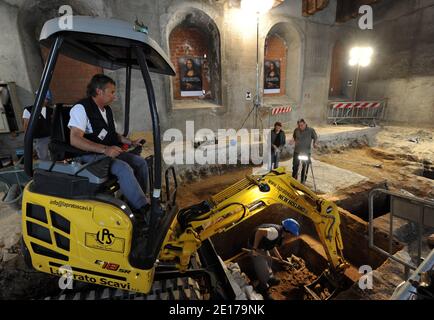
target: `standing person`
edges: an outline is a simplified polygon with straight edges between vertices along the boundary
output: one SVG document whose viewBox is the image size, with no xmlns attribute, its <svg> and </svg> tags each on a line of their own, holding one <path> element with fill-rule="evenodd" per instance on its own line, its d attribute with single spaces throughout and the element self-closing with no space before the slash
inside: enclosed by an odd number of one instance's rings
<svg viewBox="0 0 434 320">
<path fill-rule="evenodd" d="M 307 124 L 304 119 L 299 119 L 297 122 L 297 127 L 293 133 L 293 140 L 290 141 L 290 145 L 295 143 L 293 158 L 292 178 L 298 179 L 298 171 L 300 162 L 299 155 L 305 155 L 308 157 L 308 161 L 303 161 L 301 176 L 301 183 L 304 183 L 307 177 L 308 170 L 308 166 L 311 161 L 311 146 L 313 141 L 314 148 L 318 148 L 318 137 L 316 131 L 312 128 L 307 126 Z"/>
<path fill-rule="evenodd" d="M 90 162 L 106 156 L 113 158 L 110 168 L 110 173 L 116 176 L 120 186 L 120 190 L 134 210 L 140 213 L 139 218 L 149 221 L 148 213 L 150 206 L 145 196 L 146 189 L 148 178 L 148 167 L 145 159 L 133 153 L 124 152 L 120 147 L 121 144 L 136 145 L 140 145 L 141 138 L 133 141 L 121 135 L 116 132 L 113 114 L 109 104 L 115 100 L 116 84 L 111 78 L 103 74 L 96 74 L 92 78 L 87 88 L 87 97 L 74 105 L 70 112 L 70 119 L 68 126 L 70 129 L 70 139 L 71 145 L 83 151 L 91 152 L 93 153 L 81 156 L 80 160 L 84 162 Z"/>
<path fill-rule="evenodd" d="M 279 280 L 275 278 L 271 267 L 272 263 L 272 257 L 269 251 L 273 251 L 274 254 L 278 259 L 284 261 L 277 248 L 277 246 L 281 245 L 283 240 L 286 235 L 290 237 L 299 236 L 299 231 L 300 227 L 298 222 L 294 219 L 289 218 L 282 221 L 281 225 L 275 224 L 262 224 L 257 227 L 249 240 L 251 249 L 251 254 L 253 261 L 255 272 L 259 281 L 259 291 L 266 293 L 268 289 L 272 286 L 279 284 Z"/>
<path fill-rule="evenodd" d="M 49 145 L 51 138 L 51 126 L 53 111 L 51 107 L 52 102 L 53 98 L 50 90 L 47 90 L 46 96 L 44 100 L 40 115 L 36 125 L 36 128 L 34 132 L 34 146 L 38 159 L 47 161 L 50 160 L 49 149 Z M 33 106 L 29 106 L 24 109 L 22 119 L 23 117 L 23 122 L 24 132 L 26 132 L 29 124 L 29 122 L 33 108 Z"/>
<path fill-rule="evenodd" d="M 271 168 L 269 169 L 274 169 L 278 167 L 279 166 L 280 154 L 286 142 L 286 137 L 284 131 L 280 129 L 282 129 L 282 125 L 279 121 L 274 124 L 274 128 L 271 132 L 271 142 L 272 146 L 271 153 Z"/>
</svg>

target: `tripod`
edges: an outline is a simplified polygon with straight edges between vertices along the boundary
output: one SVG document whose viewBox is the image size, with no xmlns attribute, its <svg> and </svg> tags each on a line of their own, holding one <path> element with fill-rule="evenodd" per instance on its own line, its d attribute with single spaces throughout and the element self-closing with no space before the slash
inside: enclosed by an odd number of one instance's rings
<svg viewBox="0 0 434 320">
<path fill-rule="evenodd" d="M 317 192 L 316 183 L 314 175 L 312 162 L 310 156 L 302 154 L 301 153 L 298 157 L 299 162 L 300 160 L 301 168 L 301 183 L 304 184 L 306 180 L 308 175 L 309 167 L 310 167 L 313 180 L 314 187 L 314 191 Z M 298 177 L 298 173 L 297 171 L 297 175 Z M 302 169 L 305 168 L 305 170 Z"/>
</svg>

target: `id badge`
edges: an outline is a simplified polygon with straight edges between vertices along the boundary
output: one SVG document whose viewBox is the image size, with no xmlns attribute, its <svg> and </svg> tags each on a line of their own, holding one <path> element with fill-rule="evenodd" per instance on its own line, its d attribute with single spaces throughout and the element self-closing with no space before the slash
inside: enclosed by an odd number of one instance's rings
<svg viewBox="0 0 434 320">
<path fill-rule="evenodd" d="M 98 136 L 98 137 L 101 141 L 104 140 L 104 139 L 106 136 L 108 132 L 104 129 L 102 129 L 99 135 Z"/>
</svg>

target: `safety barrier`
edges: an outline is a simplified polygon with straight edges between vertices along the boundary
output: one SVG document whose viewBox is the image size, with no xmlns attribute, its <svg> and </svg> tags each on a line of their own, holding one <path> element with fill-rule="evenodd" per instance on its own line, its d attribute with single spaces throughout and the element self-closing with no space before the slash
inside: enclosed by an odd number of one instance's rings
<svg viewBox="0 0 434 320">
<path fill-rule="evenodd" d="M 329 102 L 327 109 L 327 119 L 332 121 L 333 124 L 344 123 L 342 122 L 351 123 L 359 123 L 364 120 L 368 120 L 375 125 L 377 120 L 382 120 L 384 116 L 386 105 L 387 100 L 380 100 L 378 101 L 337 101 Z"/>
<path fill-rule="evenodd" d="M 290 114 L 293 110 L 294 106 L 288 105 L 283 105 L 285 106 L 270 107 L 268 111 L 268 128 L 272 128 L 275 122 L 279 121 L 283 124 L 288 123 L 290 123 L 291 119 L 290 118 Z"/>
</svg>

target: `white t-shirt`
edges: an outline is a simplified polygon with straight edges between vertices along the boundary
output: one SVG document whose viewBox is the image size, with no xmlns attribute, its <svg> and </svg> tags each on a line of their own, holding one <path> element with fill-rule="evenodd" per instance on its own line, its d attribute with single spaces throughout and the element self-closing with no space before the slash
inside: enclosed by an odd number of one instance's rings
<svg viewBox="0 0 434 320">
<path fill-rule="evenodd" d="M 70 111 L 70 119 L 68 124 L 68 128 L 75 127 L 79 129 L 87 134 L 93 133 L 93 130 L 90 121 L 87 116 L 84 106 L 81 104 L 77 104 L 73 106 L 73 107 Z M 98 109 L 106 123 L 108 123 L 106 111 L 104 108 L 103 112 L 99 107 Z M 116 128 L 116 122 L 115 124 L 115 130 Z"/>
<path fill-rule="evenodd" d="M 266 238 L 271 241 L 277 239 L 279 235 L 278 229 L 277 231 L 276 228 L 272 227 L 266 228 L 267 231 Z"/>
<path fill-rule="evenodd" d="M 30 119 L 31 115 L 31 113 L 26 109 L 25 108 L 23 114 L 22 118 L 25 119 Z M 44 117 L 42 118 L 46 118 L 46 107 L 44 107 L 46 106 L 42 107 L 41 114 Z"/>
</svg>

